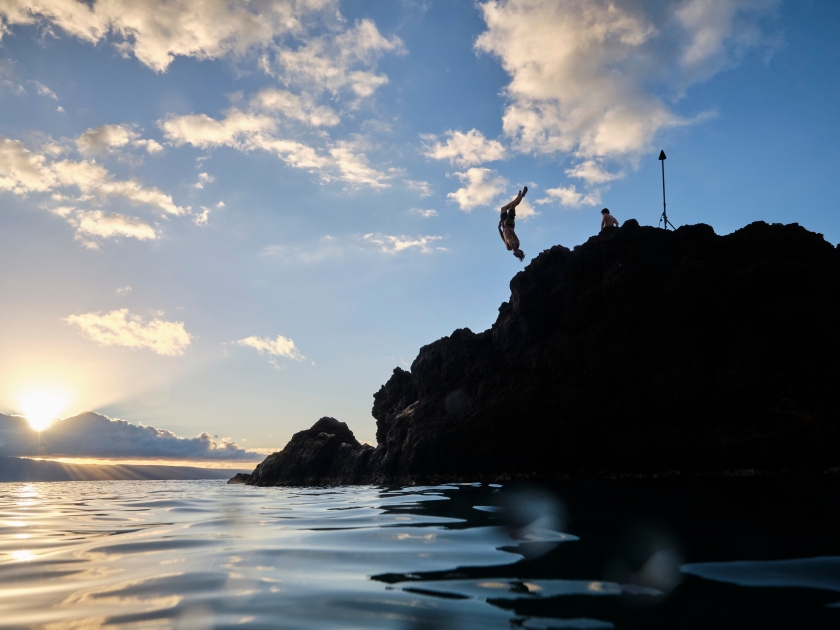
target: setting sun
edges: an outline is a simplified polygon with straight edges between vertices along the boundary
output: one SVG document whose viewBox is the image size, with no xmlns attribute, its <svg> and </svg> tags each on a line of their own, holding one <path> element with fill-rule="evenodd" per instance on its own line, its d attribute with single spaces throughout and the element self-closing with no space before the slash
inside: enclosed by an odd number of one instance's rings
<svg viewBox="0 0 840 630">
<path fill-rule="evenodd" d="M 32 427 L 38 431 L 44 430 L 61 412 L 65 411 L 72 397 L 68 391 L 58 387 L 39 386 L 26 389 L 19 397 L 19 406 Z"/>
</svg>

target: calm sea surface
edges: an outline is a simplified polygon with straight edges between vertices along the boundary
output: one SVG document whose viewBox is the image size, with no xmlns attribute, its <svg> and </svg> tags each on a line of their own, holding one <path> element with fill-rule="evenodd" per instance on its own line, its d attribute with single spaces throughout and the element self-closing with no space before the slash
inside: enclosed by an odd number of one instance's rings
<svg viewBox="0 0 840 630">
<path fill-rule="evenodd" d="M 573 483 L 551 487 L 471 485 L 400 488 L 351 487 L 328 489 L 253 488 L 210 481 L 129 481 L 0 484 L 0 626 L 20 628 L 398 628 L 403 629 L 518 628 L 840 628 L 840 485 L 836 478 L 770 478 Z"/>
</svg>

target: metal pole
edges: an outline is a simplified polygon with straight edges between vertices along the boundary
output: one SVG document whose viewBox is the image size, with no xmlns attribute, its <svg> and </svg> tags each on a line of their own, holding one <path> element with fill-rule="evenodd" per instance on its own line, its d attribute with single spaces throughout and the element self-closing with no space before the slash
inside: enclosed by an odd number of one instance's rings
<svg viewBox="0 0 840 630">
<path fill-rule="evenodd" d="M 663 149 L 660 154 L 658 159 L 662 162 L 662 176 L 663 198 L 663 212 L 659 222 L 661 225 L 664 221 L 664 229 L 667 230 L 670 224 L 672 229 L 675 229 L 673 225 L 671 225 L 667 217 L 666 195 L 665 186 L 664 162 L 666 158 L 664 150 Z"/>
<path fill-rule="evenodd" d="M 664 167 L 664 160 L 665 159 L 661 160 L 662 170 L 663 197 L 663 216 L 665 223 L 665 229 L 668 230 L 668 222 L 666 208 L 665 182 Z"/>
</svg>

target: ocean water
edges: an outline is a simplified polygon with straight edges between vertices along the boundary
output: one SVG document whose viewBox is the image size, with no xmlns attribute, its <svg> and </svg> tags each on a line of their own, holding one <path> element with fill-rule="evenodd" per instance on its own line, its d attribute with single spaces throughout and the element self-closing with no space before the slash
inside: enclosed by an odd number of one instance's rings
<svg viewBox="0 0 840 630">
<path fill-rule="evenodd" d="M 340 629 L 583 628 L 840 628 L 840 486 L 835 479 L 778 478 L 577 483 L 549 487 L 469 484 L 400 488 L 356 487 L 314 489 L 229 486 L 217 481 L 127 481 L 0 484 L 0 628 L 251 628 Z"/>
</svg>

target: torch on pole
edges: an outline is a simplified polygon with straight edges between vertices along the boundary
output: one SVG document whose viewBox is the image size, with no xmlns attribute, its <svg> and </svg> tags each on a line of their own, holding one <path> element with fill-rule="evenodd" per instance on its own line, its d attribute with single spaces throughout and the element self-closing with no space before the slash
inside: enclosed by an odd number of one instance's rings
<svg viewBox="0 0 840 630">
<path fill-rule="evenodd" d="M 658 158 L 661 162 L 662 166 L 662 176 L 663 198 L 663 212 L 660 218 L 659 225 L 664 227 L 667 231 L 669 225 L 673 229 L 677 229 L 670 222 L 667 217 L 665 187 L 665 176 L 664 165 L 666 158 L 664 150 L 661 150 Z"/>
</svg>

